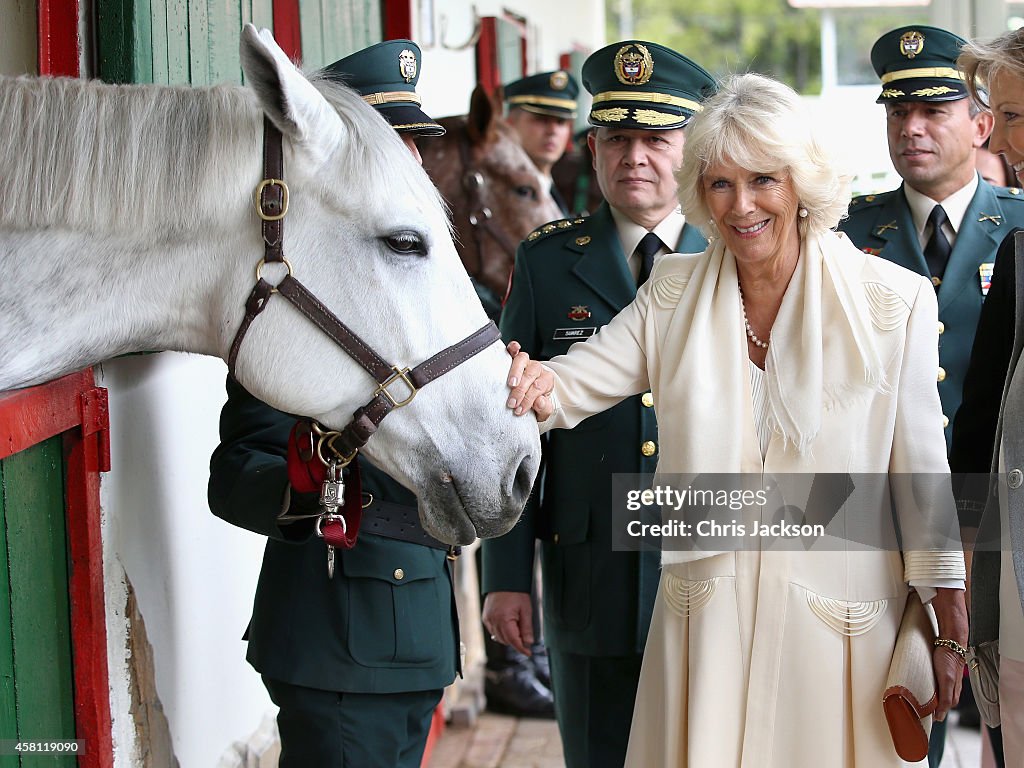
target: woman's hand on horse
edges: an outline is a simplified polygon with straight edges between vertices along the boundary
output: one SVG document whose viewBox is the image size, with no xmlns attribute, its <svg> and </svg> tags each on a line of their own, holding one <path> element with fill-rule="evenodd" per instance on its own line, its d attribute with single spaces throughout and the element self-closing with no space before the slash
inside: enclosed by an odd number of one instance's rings
<svg viewBox="0 0 1024 768">
<path fill-rule="evenodd" d="M 537 361 L 531 360 L 528 354 L 522 350 L 518 342 L 513 341 L 508 344 L 507 349 L 512 358 L 512 362 L 507 383 L 511 390 L 507 405 L 517 415 L 521 415 L 531 410 L 535 413 L 538 421 L 544 421 L 553 413 L 553 407 L 550 396 L 554 386 L 554 374 Z"/>
</svg>

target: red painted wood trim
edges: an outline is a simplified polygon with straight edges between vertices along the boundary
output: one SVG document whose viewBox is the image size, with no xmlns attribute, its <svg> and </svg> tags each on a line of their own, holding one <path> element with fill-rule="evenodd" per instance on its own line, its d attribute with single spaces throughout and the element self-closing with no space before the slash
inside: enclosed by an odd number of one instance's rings
<svg viewBox="0 0 1024 768">
<path fill-rule="evenodd" d="M 413 39 L 412 0 L 383 0 L 382 6 L 383 22 L 383 35 L 385 40 L 400 39 Z"/>
<path fill-rule="evenodd" d="M 91 369 L 71 374 L 46 384 L 0 395 L 0 460 L 81 424 L 82 415 L 79 394 L 93 386 L 93 378 Z"/>
<path fill-rule="evenodd" d="M 445 727 L 445 720 L 443 710 L 443 703 L 438 703 L 433 713 L 424 753 L 421 762 L 421 768 L 427 768 L 429 764 L 433 750 L 443 734 Z"/>
<path fill-rule="evenodd" d="M 0 395 L 0 460 L 62 432 L 65 464 L 65 503 L 70 560 L 69 589 L 75 693 L 76 735 L 86 741 L 86 753 L 78 759 L 81 768 L 113 768 L 113 756 L 108 673 L 98 469 L 104 464 L 102 449 L 106 434 L 106 403 L 101 390 L 95 389 L 92 369 L 86 369 L 45 384 Z"/>
<path fill-rule="evenodd" d="M 488 94 L 493 94 L 501 84 L 501 76 L 498 70 L 497 57 L 497 30 L 495 17 L 481 17 L 480 22 L 480 35 L 476 47 L 476 66 L 477 82 L 484 87 Z"/>
<path fill-rule="evenodd" d="M 43 75 L 77 77 L 80 75 L 79 12 L 79 0 L 37 0 L 38 32 L 38 61 L 39 73 Z"/>
<path fill-rule="evenodd" d="M 302 47 L 299 8 L 299 0 L 273 0 L 273 24 L 275 40 L 285 53 L 294 61 L 302 61 Z"/>
<path fill-rule="evenodd" d="M 95 435 L 84 436 L 82 430 L 71 430 L 64 435 L 65 473 L 65 502 L 67 518 L 67 533 L 71 565 L 69 583 L 73 664 L 75 685 L 75 711 L 77 736 L 86 740 L 86 754 L 78 759 L 81 768 L 114 768 L 107 660 L 107 648 L 99 486 L 99 442 Z M 93 376 L 88 370 L 90 385 Z"/>
</svg>

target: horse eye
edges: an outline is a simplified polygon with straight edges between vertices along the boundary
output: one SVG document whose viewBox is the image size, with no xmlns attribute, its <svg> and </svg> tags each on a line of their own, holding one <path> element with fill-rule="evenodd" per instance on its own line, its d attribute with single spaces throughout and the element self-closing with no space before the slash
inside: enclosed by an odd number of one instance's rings
<svg viewBox="0 0 1024 768">
<path fill-rule="evenodd" d="M 414 255 L 425 256 L 427 252 L 426 246 L 424 240 L 418 233 L 409 231 L 403 231 L 390 234 L 381 238 L 388 247 L 396 253 L 404 255 Z"/>
<path fill-rule="evenodd" d="M 522 185 L 514 188 L 514 193 L 521 197 L 527 198 L 533 201 L 538 201 L 538 194 L 536 189 L 528 185 Z"/>
</svg>

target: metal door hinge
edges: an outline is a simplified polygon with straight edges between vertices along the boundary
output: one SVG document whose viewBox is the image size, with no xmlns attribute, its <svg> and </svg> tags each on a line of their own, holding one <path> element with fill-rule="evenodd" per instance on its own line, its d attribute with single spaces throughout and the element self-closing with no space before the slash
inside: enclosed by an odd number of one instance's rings
<svg viewBox="0 0 1024 768">
<path fill-rule="evenodd" d="M 94 387 L 81 393 L 82 432 L 84 438 L 96 434 L 96 466 L 89 468 L 99 472 L 109 472 L 111 468 L 109 421 L 108 389 L 101 387 Z"/>
</svg>

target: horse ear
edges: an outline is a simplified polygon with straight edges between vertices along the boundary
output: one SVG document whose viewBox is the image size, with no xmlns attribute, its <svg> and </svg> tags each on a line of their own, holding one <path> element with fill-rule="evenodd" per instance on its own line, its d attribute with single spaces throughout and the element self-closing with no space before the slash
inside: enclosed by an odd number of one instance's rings
<svg viewBox="0 0 1024 768">
<path fill-rule="evenodd" d="M 477 145 L 489 143 L 494 137 L 496 121 L 501 118 L 501 104 L 488 94 L 482 85 L 478 84 L 474 89 L 471 95 L 469 112 L 467 116 L 467 132 L 472 144 Z"/>
<path fill-rule="evenodd" d="M 258 32 L 253 25 L 247 23 L 242 30 L 240 48 L 241 64 L 247 83 L 255 92 L 264 112 L 277 128 L 295 144 L 311 154 L 315 163 L 323 162 L 342 139 L 343 125 L 337 113 L 289 59 L 274 40 L 271 32 L 265 29 Z"/>
</svg>

